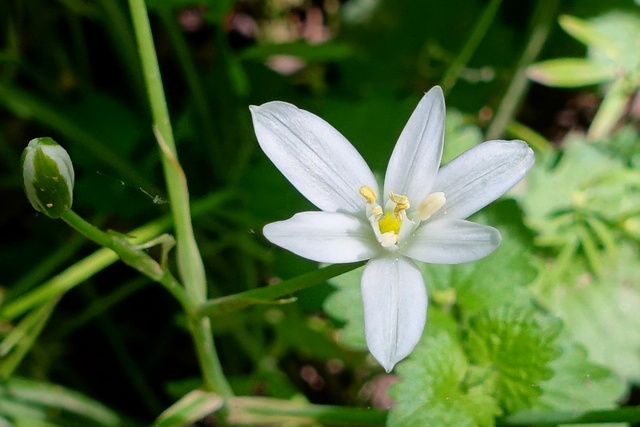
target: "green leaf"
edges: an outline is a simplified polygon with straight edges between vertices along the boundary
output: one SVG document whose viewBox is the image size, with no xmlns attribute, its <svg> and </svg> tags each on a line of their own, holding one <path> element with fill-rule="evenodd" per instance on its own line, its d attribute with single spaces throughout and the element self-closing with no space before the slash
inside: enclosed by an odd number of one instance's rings
<svg viewBox="0 0 640 427">
<path fill-rule="evenodd" d="M 622 398 L 626 391 L 626 386 L 620 377 L 615 376 L 610 370 L 594 364 L 587 359 L 587 352 L 583 346 L 565 340 L 562 344 L 563 350 L 561 355 L 550 364 L 551 368 L 554 372 L 554 376 L 541 384 L 542 394 L 534 405 L 532 410 L 542 410 L 547 409 L 573 411 L 585 411 L 597 409 L 617 408 L 617 402 Z"/>
<path fill-rule="evenodd" d="M 624 114 L 630 100 L 635 94 L 637 88 L 631 86 L 626 82 L 624 78 L 618 78 L 608 89 L 606 94 L 589 128 L 588 135 L 589 139 L 594 140 L 598 140 L 606 137 L 611 134 L 618 123 Z"/>
<path fill-rule="evenodd" d="M 521 221 L 522 213 L 517 205 L 512 201 L 502 201 L 495 203 L 484 211 L 480 217 L 483 223 L 494 225 L 498 224 L 503 239 L 498 249 L 487 257 L 476 262 L 457 265 L 443 265 L 421 264 L 433 302 L 447 304 L 439 299 L 453 291 L 453 301 L 468 315 L 482 310 L 507 304 L 522 306 L 531 306 L 531 296 L 525 286 L 534 280 L 536 273 L 530 254 L 531 237 Z"/>
<path fill-rule="evenodd" d="M 10 419 L 15 425 L 49 425 L 73 425 L 114 427 L 122 425 L 122 421 L 117 414 L 101 404 L 79 393 L 54 384 L 48 384 L 41 381 L 35 381 L 24 379 L 12 378 L 0 383 L 0 408 L 2 408 L 2 415 Z"/>
<path fill-rule="evenodd" d="M 339 61 L 350 57 L 353 53 L 351 46 L 341 43 L 332 42 L 319 44 L 310 44 L 303 42 L 292 42 L 290 43 L 266 44 L 260 44 L 246 49 L 242 52 L 240 58 L 245 59 L 258 60 L 263 61 L 274 55 L 283 55 L 294 56 L 309 62 L 316 62 Z"/>
<path fill-rule="evenodd" d="M 591 22 L 567 15 L 564 15 L 559 18 L 559 23 L 564 30 L 578 40 L 587 46 L 598 50 L 606 54 L 608 58 L 614 61 L 620 57 L 620 53 L 615 45 L 605 32 L 601 31 L 598 27 Z"/>
<path fill-rule="evenodd" d="M 604 148 L 586 142 L 583 136 L 574 135 L 567 138 L 565 151 L 558 162 L 552 155 L 539 159 L 527 176 L 527 190 L 517 196 L 524 211 L 527 224 L 537 232 L 539 244 L 561 247 L 567 244 L 574 244 L 579 232 L 579 228 L 584 216 L 593 216 L 613 224 L 618 223 L 629 212 L 633 212 L 640 203 L 640 193 L 637 189 L 640 178 L 640 172 L 627 167 L 623 161 L 607 154 Z"/>
<path fill-rule="evenodd" d="M 330 284 L 338 289 L 326 299 L 324 305 L 324 309 L 327 314 L 333 318 L 345 323 L 341 333 L 341 341 L 348 346 L 354 349 L 361 350 L 367 349 L 364 331 L 364 319 L 360 287 L 360 283 L 364 267 L 362 267 L 329 280 Z"/>
<path fill-rule="evenodd" d="M 587 349 L 589 360 L 609 369 L 627 381 L 640 381 L 640 353 L 637 348 L 640 341 L 640 286 L 637 279 L 640 275 L 640 266 L 637 261 L 640 256 L 638 249 L 629 245 L 624 245 L 619 248 L 617 257 L 605 260 L 603 273 L 599 278 L 585 273 L 582 265 L 574 262 L 575 268 L 562 274 L 553 285 L 538 283 L 532 288 L 541 303 L 564 320 L 565 329 L 572 339 L 581 344 Z"/>
<path fill-rule="evenodd" d="M 470 318 L 465 333 L 465 347 L 471 363 L 479 368 L 477 373 L 478 383 L 492 383 L 495 388 L 495 396 L 501 406 L 509 413 L 529 407 L 541 393 L 540 383 L 544 380 L 550 378 L 552 374 L 549 364 L 560 354 L 556 344 L 556 339 L 561 329 L 561 324 L 556 318 L 539 316 L 532 310 L 504 306 L 499 308 L 486 311 Z"/>
<path fill-rule="evenodd" d="M 615 77 L 615 70 L 612 65 L 593 61 L 589 59 L 575 58 L 560 58 L 540 62 L 532 65 L 527 70 L 527 75 L 532 80 L 545 85 L 553 87 L 561 87 L 572 88 L 605 83 Z"/>
<path fill-rule="evenodd" d="M 199 390 L 194 390 L 184 396 L 161 414 L 153 425 L 156 427 L 178 427 L 192 424 L 208 415 L 213 413 L 223 406 L 224 400 L 216 394 Z"/>
<path fill-rule="evenodd" d="M 390 395 L 398 403 L 389 411 L 388 426 L 416 427 L 429 426 L 445 426 L 468 427 L 493 425 L 495 417 L 502 413 L 486 384 L 480 384 L 469 387 L 464 383 L 468 372 L 468 361 L 459 344 L 449 334 L 441 333 L 436 336 L 424 337 L 409 357 L 398 365 L 397 372 L 403 379 L 390 389 Z"/>
</svg>

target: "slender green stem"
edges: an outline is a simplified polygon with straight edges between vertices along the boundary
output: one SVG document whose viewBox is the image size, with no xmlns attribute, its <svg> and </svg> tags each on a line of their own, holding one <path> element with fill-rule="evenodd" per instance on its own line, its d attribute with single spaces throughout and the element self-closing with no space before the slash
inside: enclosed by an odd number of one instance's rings
<svg viewBox="0 0 640 427">
<path fill-rule="evenodd" d="M 0 307 L 0 319 L 12 320 L 33 308 L 61 295 L 94 275 L 98 272 L 117 261 L 119 257 L 111 249 L 102 248 L 81 260 L 26 294 L 14 300 L 3 303 Z M 130 231 L 126 234 L 132 237 L 131 244 L 141 244 L 159 235 L 169 229 L 171 222 L 169 216 L 164 216 L 138 228 Z M 192 212 L 195 217 L 209 212 L 229 200 L 230 193 L 224 192 L 211 194 L 211 195 L 194 203 Z"/>
<path fill-rule="evenodd" d="M 211 317 L 221 315 L 256 304 L 272 303 L 277 299 L 303 289 L 313 286 L 362 266 L 363 262 L 343 264 L 336 264 L 290 279 L 286 280 L 270 286 L 250 290 L 219 298 L 210 300 L 200 305 L 195 313 L 200 316 L 207 316 Z"/>
<path fill-rule="evenodd" d="M 186 310 L 191 311 L 192 303 L 182 288 L 169 271 L 161 266 L 144 251 L 134 246 L 123 237 L 105 233 L 83 219 L 73 211 L 69 210 L 62 215 L 62 219 L 79 232 L 89 239 L 117 253 L 124 263 L 132 267 L 153 280 L 162 284 L 182 305 Z"/>
<path fill-rule="evenodd" d="M 159 144 L 177 242 L 177 262 L 181 278 L 190 300 L 198 305 L 207 299 L 207 286 L 203 261 L 194 236 L 190 213 L 189 195 L 185 177 L 179 163 L 170 120 L 148 16 L 144 0 L 128 0 L 141 61 L 143 74 L 145 80 L 154 123 L 154 130 Z M 198 319 L 190 318 L 190 328 L 207 389 L 229 397 L 233 393 L 223 373 L 221 365 L 214 346 L 210 321 L 204 318 Z"/>
<path fill-rule="evenodd" d="M 210 150 L 210 154 L 213 158 L 216 138 L 216 134 L 214 129 L 212 120 L 213 114 L 204 88 L 193 57 L 182 33 L 179 27 L 173 11 L 169 9 L 162 8 L 158 11 L 158 15 L 161 19 L 164 29 L 172 44 L 186 83 L 201 126 L 204 140 L 208 142 L 205 147 Z M 215 166 L 215 161 L 210 165 Z"/>
<path fill-rule="evenodd" d="M 0 379 L 4 379 L 9 378 L 35 343 L 38 336 L 46 324 L 58 301 L 58 298 L 54 298 L 44 304 L 24 318 L 18 326 L 11 331 L 0 345 Z"/>
<path fill-rule="evenodd" d="M 206 300 L 206 280 L 203 262 L 194 237 L 189 209 L 190 204 L 184 176 L 179 168 L 178 158 L 158 63 L 149 21 L 144 0 L 129 0 L 130 8 L 139 50 L 145 80 L 155 128 L 159 137 L 162 161 L 177 241 L 177 258 L 181 279 L 190 297 L 197 303 Z"/>
<path fill-rule="evenodd" d="M 560 411 L 556 412 L 551 411 L 537 412 L 524 412 L 507 417 L 502 420 L 497 424 L 500 426 L 535 426 L 575 424 L 625 423 L 636 423 L 640 422 L 640 406 L 634 406 L 608 410 L 600 410 L 585 412 Z"/>
<path fill-rule="evenodd" d="M 529 41 L 516 67 L 516 71 L 506 92 L 497 110 L 495 117 L 488 129 L 486 135 L 487 139 L 495 139 L 501 136 L 512 119 L 529 85 L 529 81 L 526 72 L 527 67 L 537 58 L 547 38 L 558 7 L 559 0 L 543 0 L 536 3 L 537 5 L 532 22 L 532 29 Z"/>
<path fill-rule="evenodd" d="M 478 20 L 472 32 L 468 38 L 466 43 L 458 55 L 450 65 L 441 81 L 441 87 L 446 95 L 455 84 L 462 70 L 472 57 L 478 46 L 481 41 L 490 27 L 493 20 L 498 10 L 502 0 L 491 0 Z"/>
<path fill-rule="evenodd" d="M 283 425 L 291 423 L 295 425 L 302 424 L 306 425 L 310 424 L 335 425 L 379 426 L 384 425 L 387 417 L 387 412 L 375 409 L 341 407 L 339 406 L 306 404 L 279 399 L 260 397 L 237 397 L 229 400 L 227 404 L 229 411 L 229 422 L 233 424 L 252 425 Z"/>
</svg>

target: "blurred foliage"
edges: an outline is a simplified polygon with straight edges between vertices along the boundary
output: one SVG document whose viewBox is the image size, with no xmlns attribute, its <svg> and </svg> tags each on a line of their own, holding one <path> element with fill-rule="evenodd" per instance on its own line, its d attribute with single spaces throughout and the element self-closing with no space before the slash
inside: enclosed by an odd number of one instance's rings
<svg viewBox="0 0 640 427">
<path fill-rule="evenodd" d="M 520 113 L 510 118 L 509 137 L 537 136 L 537 162 L 525 180 L 508 195 L 475 216 L 477 221 L 497 227 L 504 237 L 500 249 L 481 261 L 457 266 L 421 265 L 431 299 L 425 335 L 414 353 L 389 376 L 365 352 L 358 269 L 272 305 L 259 305 L 213 319 L 217 348 L 226 374 L 238 395 L 277 398 L 288 405 L 310 403 L 389 409 L 388 425 L 492 426 L 498 417 L 535 410 L 582 411 L 613 408 L 637 399 L 640 376 L 640 151 L 638 99 L 639 6 L 631 0 L 560 2 L 549 36 L 535 64 L 518 64 L 523 50 L 541 23 L 534 21 L 536 1 L 503 2 L 449 92 L 444 163 L 483 140 L 511 80 L 526 68 L 535 83 L 522 86 Z M 119 264 L 112 265 L 62 223 L 51 220 L 31 209 L 21 188 L 20 153 L 31 138 L 51 136 L 68 150 L 76 171 L 74 209 L 100 227 L 125 234 L 169 212 L 128 7 L 125 0 L 0 1 L 0 222 L 0 425 L 143 425 L 157 419 L 169 426 L 194 421 L 217 409 L 217 400 L 203 392 L 184 314 L 166 292 Z M 440 82 L 465 46 L 487 0 L 454 0 L 443 2 L 376 0 L 207 0 L 147 1 L 180 157 L 194 202 L 218 198 L 193 214 L 197 237 L 206 265 L 212 298 L 266 286 L 316 269 L 317 265 L 270 246 L 261 235 L 262 225 L 312 208 L 257 148 L 247 106 L 276 99 L 287 101 L 318 114 L 342 132 L 357 148 L 378 176 L 382 176 L 394 143 L 421 94 Z M 94 266 L 95 275 L 66 283 L 62 294 L 42 285 L 71 278 L 80 262 Z M 8 317 L 2 309 L 25 300 L 24 314 Z M 200 422 L 213 426 L 213 415 Z"/>
</svg>

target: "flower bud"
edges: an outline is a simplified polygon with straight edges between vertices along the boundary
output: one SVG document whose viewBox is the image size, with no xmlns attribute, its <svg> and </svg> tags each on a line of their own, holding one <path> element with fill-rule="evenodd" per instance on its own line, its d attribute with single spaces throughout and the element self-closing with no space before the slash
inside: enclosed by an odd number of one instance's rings
<svg viewBox="0 0 640 427">
<path fill-rule="evenodd" d="M 71 208 L 73 198 L 74 172 L 71 160 L 66 150 L 49 137 L 32 139 L 22 153 L 22 166 L 25 192 L 29 201 L 36 210 L 41 212 L 52 218 L 57 218 Z"/>
</svg>

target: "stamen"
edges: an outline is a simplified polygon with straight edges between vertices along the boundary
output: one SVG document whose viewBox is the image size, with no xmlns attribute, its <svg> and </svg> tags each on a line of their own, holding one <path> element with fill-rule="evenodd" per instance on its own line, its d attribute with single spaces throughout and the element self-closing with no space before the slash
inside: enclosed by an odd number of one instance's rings
<svg viewBox="0 0 640 427">
<path fill-rule="evenodd" d="M 377 196 L 377 195 L 375 191 L 370 187 L 365 185 L 361 187 L 360 186 L 359 192 L 365 199 L 367 203 L 371 204 L 376 202 Z"/>
<path fill-rule="evenodd" d="M 410 208 L 410 204 L 408 198 L 403 195 L 398 195 L 390 192 L 389 197 L 392 202 L 395 203 L 394 212 L 397 218 L 401 218 L 401 212 Z"/>
<path fill-rule="evenodd" d="M 385 232 L 387 233 L 382 233 L 379 237 L 379 241 L 382 247 L 389 247 L 395 245 L 398 241 L 398 235 L 392 232 Z"/>
<path fill-rule="evenodd" d="M 444 192 L 437 192 L 431 194 L 418 204 L 417 211 L 419 213 L 419 217 L 421 221 L 425 221 L 443 207 L 446 202 L 446 198 Z"/>
</svg>

